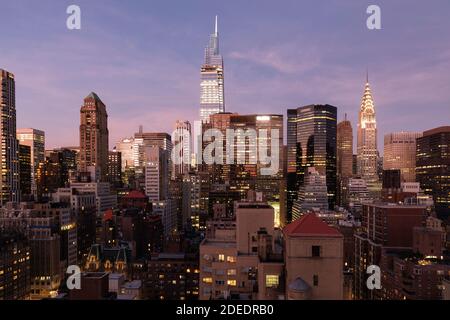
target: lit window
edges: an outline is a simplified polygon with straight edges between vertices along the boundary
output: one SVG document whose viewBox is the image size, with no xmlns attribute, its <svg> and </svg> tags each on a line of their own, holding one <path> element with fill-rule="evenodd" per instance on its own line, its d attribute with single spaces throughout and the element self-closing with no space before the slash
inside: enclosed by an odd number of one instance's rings
<svg viewBox="0 0 450 320">
<path fill-rule="evenodd" d="M 225 255 L 221 254 L 219 254 L 218 258 L 219 262 L 224 262 L 225 260 Z"/>
<path fill-rule="evenodd" d="M 213 282 L 212 278 L 208 277 L 204 278 L 203 277 L 203 282 L 209 284 L 211 284 Z"/>
<path fill-rule="evenodd" d="M 227 285 L 232 286 L 236 286 L 237 284 L 236 280 L 228 280 L 227 283 Z"/>
<path fill-rule="evenodd" d="M 227 258 L 227 262 L 231 263 L 235 263 L 236 262 L 236 258 L 232 256 L 228 256 Z"/>
<path fill-rule="evenodd" d="M 266 287 L 269 288 L 278 287 L 279 283 L 279 276 L 277 275 L 266 275 Z"/>
</svg>

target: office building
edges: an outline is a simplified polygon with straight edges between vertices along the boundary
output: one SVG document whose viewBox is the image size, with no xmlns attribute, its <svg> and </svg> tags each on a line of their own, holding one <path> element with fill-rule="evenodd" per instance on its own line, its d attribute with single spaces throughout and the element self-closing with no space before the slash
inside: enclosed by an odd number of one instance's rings
<svg viewBox="0 0 450 320">
<path fill-rule="evenodd" d="M 416 178 L 424 192 L 429 195 L 433 196 L 436 212 L 439 218 L 445 221 L 449 219 L 450 215 L 450 151 L 450 126 L 432 129 L 424 132 L 422 137 L 417 139 L 416 170 Z"/>
<path fill-rule="evenodd" d="M 0 114 L 3 121 L 0 131 L 1 139 L 1 145 L 0 164 L 1 168 L 0 191 L 0 204 L 3 205 L 10 201 L 17 202 L 20 200 L 19 169 L 19 144 L 16 135 L 16 111 L 15 88 L 15 78 L 13 74 L 7 71 L 0 69 Z"/>
<path fill-rule="evenodd" d="M 345 115 L 345 120 L 338 123 L 337 128 L 337 173 L 338 177 L 343 178 L 350 178 L 353 174 L 353 134 L 351 122 L 347 119 L 347 115 Z"/>
<path fill-rule="evenodd" d="M 21 198 L 24 199 L 31 194 L 32 188 L 32 177 L 31 154 L 31 149 L 29 146 L 20 144 L 19 147 L 19 168 L 20 182 Z"/>
<path fill-rule="evenodd" d="M 275 299 L 284 294 L 280 279 L 283 268 L 281 254 L 278 260 L 269 262 L 269 257 L 274 250 L 273 240 L 274 236 L 274 211 L 272 207 L 262 202 L 248 201 L 236 203 L 236 220 L 234 225 L 218 220 L 214 232 L 200 244 L 200 289 L 199 300 L 220 299 L 267 299 L 267 296 L 258 293 L 255 289 L 260 275 L 261 283 L 261 291 L 267 289 L 266 295 L 273 294 Z"/>
<path fill-rule="evenodd" d="M 189 172 L 191 167 L 191 156 L 193 152 L 192 143 L 192 130 L 191 125 L 189 121 L 183 121 L 177 120 L 175 126 L 174 136 L 172 136 L 172 143 L 177 153 L 172 153 L 172 158 L 175 157 L 177 158 L 179 163 L 175 163 L 173 160 L 173 168 L 172 173 L 173 177 L 183 175 Z"/>
<path fill-rule="evenodd" d="M 224 79 L 224 66 L 222 57 L 219 50 L 219 44 L 218 21 L 216 15 L 215 28 L 214 33 L 210 35 L 210 39 L 205 51 L 204 62 L 201 67 L 200 98 L 200 118 L 202 122 L 209 122 L 209 116 L 216 113 L 225 112 Z"/>
<path fill-rule="evenodd" d="M 169 156 L 168 151 L 163 149 L 158 146 L 148 146 L 146 150 L 145 181 L 145 191 L 152 205 L 153 213 L 161 215 L 163 222 L 165 235 L 169 235 L 172 231 L 176 230 L 177 223 L 176 208 L 175 209 L 176 201 L 169 197 Z"/>
<path fill-rule="evenodd" d="M 80 137 L 79 172 L 89 172 L 89 167 L 93 167 L 100 172 L 98 179 L 103 182 L 107 181 L 108 169 L 108 153 L 109 149 L 108 144 L 109 135 L 107 123 L 108 117 L 105 104 L 101 100 L 96 93 L 91 92 L 84 100 L 84 103 L 80 111 Z"/>
<path fill-rule="evenodd" d="M 328 189 L 328 201 L 330 209 L 334 209 L 336 202 L 337 174 L 336 160 L 337 154 L 337 108 L 330 105 L 309 105 L 294 110 L 292 109 L 288 110 L 288 136 L 287 155 L 288 159 L 287 212 L 287 222 L 292 221 L 292 206 L 296 199 L 294 192 L 298 190 L 303 183 L 308 167 L 314 167 L 319 174 L 326 176 L 326 182 Z M 295 155 L 295 170 L 296 174 L 294 176 L 294 153 Z"/>
<path fill-rule="evenodd" d="M 423 226 L 427 216 L 426 206 L 416 205 L 405 205 L 390 203 L 363 203 L 361 231 L 355 234 L 355 260 L 354 283 L 354 295 L 355 299 L 380 299 L 379 290 L 369 290 L 366 283 L 368 277 L 367 268 L 372 265 L 380 265 L 382 250 L 385 247 L 413 247 L 413 228 Z"/>
<path fill-rule="evenodd" d="M 109 151 L 108 156 L 108 181 L 111 185 L 112 187 L 116 188 L 120 188 L 122 184 L 122 156 L 121 152 L 113 151 Z"/>
<path fill-rule="evenodd" d="M 365 88 L 360 107 L 357 134 L 357 165 L 358 175 L 366 181 L 367 183 L 372 184 L 379 180 L 377 169 L 378 150 L 377 147 L 377 127 L 375 106 L 369 81 L 367 76 Z"/>
<path fill-rule="evenodd" d="M 385 170 L 399 169 L 401 172 L 401 182 L 416 182 L 416 140 L 422 136 L 422 133 L 410 132 L 397 132 L 385 135 L 384 140 L 384 145 L 383 168 Z"/>
<path fill-rule="evenodd" d="M 25 234 L 28 240 L 30 251 L 30 278 L 31 276 L 30 298 L 38 300 L 45 298 L 51 298 L 56 296 L 63 277 L 63 271 L 70 265 L 77 264 L 77 233 L 76 224 L 68 206 L 60 203 L 23 203 L 17 204 L 10 204 L 2 208 L 0 212 L 0 227 L 19 230 Z"/>
<path fill-rule="evenodd" d="M 173 146 L 171 137 L 169 134 L 160 132 L 144 132 L 142 125 L 139 129 L 139 132 L 135 133 L 133 149 L 135 165 L 133 166 L 138 174 L 144 174 L 144 168 L 146 164 L 147 149 L 152 146 L 156 146 L 164 150 L 170 156 L 172 152 Z M 168 162 L 171 164 L 171 160 L 169 156 Z M 168 172 L 171 173 L 171 168 L 169 167 Z"/>
<path fill-rule="evenodd" d="M 29 298 L 30 294 L 30 285 L 31 281 L 30 276 L 30 247 L 27 239 L 25 235 L 20 233 L 6 230 L 1 230 L 0 235 L 0 300 L 24 300 Z"/>
<path fill-rule="evenodd" d="M 137 262 L 132 264 L 132 278 L 142 280 L 144 288 L 144 298 L 152 300 L 165 300 L 190 301 L 198 299 L 199 291 L 199 261 L 197 255 L 182 253 L 163 252 L 152 256 L 152 257 L 144 262 Z"/>
<path fill-rule="evenodd" d="M 308 167 L 304 180 L 304 182 L 301 186 L 299 191 L 298 198 L 293 208 L 292 221 L 299 219 L 301 215 L 309 211 L 328 211 L 328 203 L 326 179 L 325 175 L 320 175 L 315 169 L 314 167 Z"/>
<path fill-rule="evenodd" d="M 134 138 L 125 138 L 118 142 L 114 148 L 116 152 L 120 152 L 122 156 L 121 157 L 122 161 L 121 162 L 121 168 L 122 172 L 124 172 L 129 168 L 134 168 L 135 164 L 134 142 Z"/>
<path fill-rule="evenodd" d="M 19 144 L 29 146 L 31 151 L 31 172 L 32 178 L 31 182 L 32 186 L 32 193 L 35 194 L 37 193 L 37 186 L 36 177 L 38 168 L 40 164 L 44 162 L 45 158 L 45 135 L 44 131 L 30 128 L 26 128 L 24 129 L 17 129 L 17 139 L 19 140 Z"/>
</svg>

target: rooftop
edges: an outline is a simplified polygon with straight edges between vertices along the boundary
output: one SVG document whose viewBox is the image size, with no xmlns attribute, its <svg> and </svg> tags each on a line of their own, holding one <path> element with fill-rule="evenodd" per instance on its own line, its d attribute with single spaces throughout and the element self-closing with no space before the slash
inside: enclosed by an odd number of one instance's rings
<svg viewBox="0 0 450 320">
<path fill-rule="evenodd" d="M 443 126 L 441 127 L 435 128 L 424 132 L 423 135 L 424 137 L 436 134 L 443 133 L 450 133 L 450 126 Z"/>
<path fill-rule="evenodd" d="M 140 191 L 134 190 L 130 192 L 129 193 L 129 194 L 123 197 L 126 199 L 147 199 L 147 196 L 143 193 Z"/>
<path fill-rule="evenodd" d="M 97 94 L 95 92 L 91 92 L 85 99 L 93 99 L 97 101 L 101 101 Z"/>
<path fill-rule="evenodd" d="M 314 213 L 310 213 L 303 216 L 299 219 L 286 226 L 283 230 L 283 233 L 288 236 L 294 236 L 292 237 L 301 236 L 308 236 L 312 237 L 316 236 L 337 237 L 344 237 L 337 229 L 331 227 L 321 219 Z"/>
<path fill-rule="evenodd" d="M 251 203 L 241 202 L 239 203 L 238 204 L 238 209 L 273 209 L 273 207 L 265 203 Z"/>
<path fill-rule="evenodd" d="M 140 280 L 133 280 L 135 281 L 128 282 L 123 285 L 124 289 L 140 289 L 142 286 L 142 281 Z"/>
<path fill-rule="evenodd" d="M 211 246 L 216 247 L 214 246 L 225 248 L 231 248 L 236 247 L 236 241 L 224 240 L 206 239 L 205 238 L 201 244 L 203 246 Z"/>
<path fill-rule="evenodd" d="M 83 278 L 100 279 L 106 277 L 108 278 L 109 276 L 110 275 L 106 272 L 86 272 L 88 273 L 83 273 Z"/>
<path fill-rule="evenodd" d="M 380 202 L 375 202 L 371 203 L 367 202 L 363 203 L 363 205 L 371 206 L 381 208 L 386 208 L 413 209 L 426 209 L 426 206 L 424 205 L 409 204 L 403 203 L 396 203 L 382 202 L 378 201 Z"/>
</svg>

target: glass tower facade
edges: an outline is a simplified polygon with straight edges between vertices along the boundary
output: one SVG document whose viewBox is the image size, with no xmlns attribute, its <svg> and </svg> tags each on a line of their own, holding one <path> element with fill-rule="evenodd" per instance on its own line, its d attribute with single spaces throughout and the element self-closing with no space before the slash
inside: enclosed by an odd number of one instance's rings
<svg viewBox="0 0 450 320">
<path fill-rule="evenodd" d="M 209 122 L 209 116 L 213 114 L 223 112 L 225 111 L 224 92 L 224 69 L 223 58 L 220 54 L 219 49 L 219 40 L 217 16 L 216 15 L 215 31 L 210 37 L 209 43 L 205 49 L 205 53 L 204 62 L 201 68 L 200 99 L 200 117 L 202 122 Z"/>
<path fill-rule="evenodd" d="M 329 208 L 334 208 L 336 201 L 336 176 L 337 166 L 336 161 L 337 143 L 336 139 L 337 133 L 337 108 L 330 105 L 309 105 L 295 110 L 297 116 L 294 116 L 294 109 L 288 110 L 288 161 L 290 156 L 292 157 L 295 150 L 296 166 L 295 179 L 288 177 L 287 204 L 287 219 L 292 218 L 292 207 L 289 207 L 290 201 L 289 197 L 294 198 L 293 194 L 303 185 L 305 175 L 309 167 L 314 167 L 319 174 L 326 176 L 326 181 L 328 189 L 328 200 Z M 289 169 L 290 161 L 288 164 L 288 176 L 291 169 Z M 292 130 L 294 126 L 295 122 L 296 131 Z"/>
<path fill-rule="evenodd" d="M 10 201 L 16 202 L 20 201 L 19 179 L 19 144 L 16 135 L 16 117 L 15 94 L 15 79 L 13 74 L 4 70 L 0 69 L 0 114 L 2 123 L 0 127 L 1 145 L 0 165 L 2 169 L 0 183 L 0 205 Z"/>
<path fill-rule="evenodd" d="M 443 220 L 448 220 L 450 216 L 450 126 L 433 129 L 424 132 L 423 137 L 417 138 L 416 169 L 416 178 L 425 193 L 433 196 L 436 212 L 439 218 Z"/>
</svg>

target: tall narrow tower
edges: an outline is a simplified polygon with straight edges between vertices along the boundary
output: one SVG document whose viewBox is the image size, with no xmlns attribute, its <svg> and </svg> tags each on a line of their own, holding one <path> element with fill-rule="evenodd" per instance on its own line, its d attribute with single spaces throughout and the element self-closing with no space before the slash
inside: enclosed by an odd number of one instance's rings
<svg viewBox="0 0 450 320">
<path fill-rule="evenodd" d="M 347 115 L 345 115 L 345 120 L 337 124 L 337 173 L 338 177 L 343 178 L 348 178 L 352 176 L 353 162 L 353 134 L 351 122 L 347 119 Z"/>
<path fill-rule="evenodd" d="M 89 172 L 88 167 L 94 167 L 100 174 L 100 181 L 107 181 L 108 167 L 108 135 L 106 106 L 94 92 L 91 92 L 84 100 L 84 104 L 81 108 L 80 113 L 80 145 L 79 172 Z"/>
<path fill-rule="evenodd" d="M 368 77 L 367 75 L 366 80 L 365 88 L 360 107 L 358 127 L 357 142 L 357 168 L 358 174 L 367 182 L 374 182 L 379 180 L 377 172 L 377 160 L 378 156 L 377 141 L 377 129 L 375 107 Z"/>
<path fill-rule="evenodd" d="M 201 68 L 200 99 L 200 117 L 202 122 L 209 122 L 209 115 L 222 112 L 225 112 L 224 92 L 224 69 L 223 58 L 220 54 L 219 47 L 218 18 L 216 16 L 214 33 L 210 35 L 209 43 L 205 49 L 205 53 L 204 62 Z"/>
<path fill-rule="evenodd" d="M 0 69 L 0 114 L 1 118 L 0 131 L 1 138 L 0 143 L 1 150 L 0 159 L 1 172 L 0 187 L 0 206 L 10 201 L 18 202 L 20 197 L 19 178 L 19 148 L 18 141 L 16 137 L 16 117 L 15 94 L 15 79 L 13 74 L 4 70 Z"/>
<path fill-rule="evenodd" d="M 172 143 L 175 150 L 178 154 L 176 155 L 179 163 L 173 163 L 173 167 L 172 174 L 174 177 L 188 173 L 190 169 L 191 161 L 192 143 L 191 136 L 192 132 L 191 128 L 191 124 L 189 121 L 185 121 L 177 120 L 175 125 L 175 129 L 174 134 L 172 137 Z"/>
</svg>

